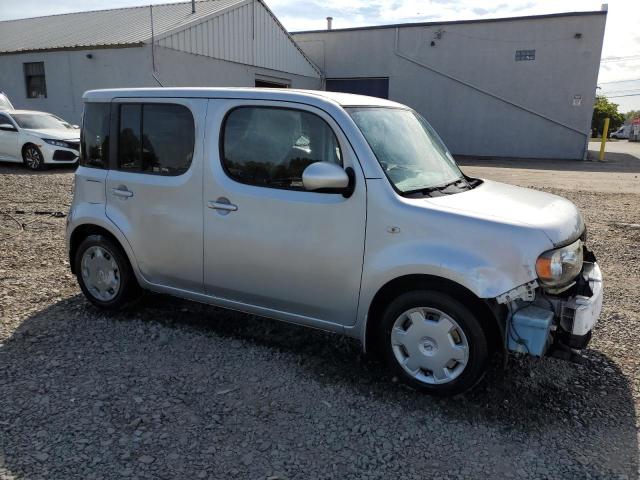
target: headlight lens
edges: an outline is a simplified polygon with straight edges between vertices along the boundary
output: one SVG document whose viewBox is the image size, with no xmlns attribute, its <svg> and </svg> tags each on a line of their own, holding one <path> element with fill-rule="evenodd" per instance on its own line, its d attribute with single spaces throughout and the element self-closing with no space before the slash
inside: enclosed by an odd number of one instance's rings
<svg viewBox="0 0 640 480">
<path fill-rule="evenodd" d="M 42 140 L 51 145 L 57 146 L 65 148 L 71 148 L 69 144 L 67 142 L 60 140 L 43 138 Z"/>
<path fill-rule="evenodd" d="M 541 285 L 556 287 L 567 285 L 576 278 L 582 269 L 583 259 L 583 245 L 581 239 L 570 245 L 543 253 L 538 259 L 536 263 L 536 269 Z"/>
</svg>

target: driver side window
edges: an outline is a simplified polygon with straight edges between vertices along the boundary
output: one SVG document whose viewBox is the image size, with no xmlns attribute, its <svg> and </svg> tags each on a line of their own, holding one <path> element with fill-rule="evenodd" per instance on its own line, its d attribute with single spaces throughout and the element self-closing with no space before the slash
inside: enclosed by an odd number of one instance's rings
<svg viewBox="0 0 640 480">
<path fill-rule="evenodd" d="M 221 156 L 224 169 L 231 178 L 242 183 L 266 187 L 296 190 L 304 190 L 302 182 L 302 173 L 308 165 L 321 161 L 334 163 L 342 166 L 342 154 L 336 137 L 329 125 L 319 116 L 302 110 L 268 107 L 239 107 L 229 113 L 223 125 L 223 138 L 221 142 Z"/>
</svg>

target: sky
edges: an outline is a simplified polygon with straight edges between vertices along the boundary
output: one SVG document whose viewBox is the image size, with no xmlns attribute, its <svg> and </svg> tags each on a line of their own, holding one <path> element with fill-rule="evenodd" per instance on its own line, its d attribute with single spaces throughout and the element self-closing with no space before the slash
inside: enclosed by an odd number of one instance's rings
<svg viewBox="0 0 640 480">
<path fill-rule="evenodd" d="M 326 16 L 332 16 L 334 28 L 409 22 L 457 20 L 483 18 L 493 18 L 578 11 L 601 10 L 601 1 L 593 0 L 386 0 L 266 0 L 266 2 L 289 31 L 326 28 Z M 620 105 L 619 111 L 640 110 L 640 0 L 610 0 L 608 4 L 608 15 L 598 85 L 602 87 L 598 91 Z M 164 3 L 170 2 L 162 0 L 0 0 L 0 20 L 23 18 L 78 11 Z"/>
</svg>

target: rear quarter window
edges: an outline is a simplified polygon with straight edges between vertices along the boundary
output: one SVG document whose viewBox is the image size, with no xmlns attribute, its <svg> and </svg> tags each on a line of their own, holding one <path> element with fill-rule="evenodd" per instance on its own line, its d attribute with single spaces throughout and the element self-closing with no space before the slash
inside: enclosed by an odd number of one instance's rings
<svg viewBox="0 0 640 480">
<path fill-rule="evenodd" d="M 81 135 L 81 142 L 80 165 L 88 167 L 104 169 L 108 167 L 109 151 L 110 117 L 110 103 L 86 103 L 84 107 Z"/>
</svg>

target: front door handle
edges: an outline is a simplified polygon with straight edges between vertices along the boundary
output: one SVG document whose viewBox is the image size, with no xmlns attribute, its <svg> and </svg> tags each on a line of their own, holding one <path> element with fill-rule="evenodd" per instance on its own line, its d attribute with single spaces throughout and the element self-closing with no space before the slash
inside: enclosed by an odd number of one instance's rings
<svg viewBox="0 0 640 480">
<path fill-rule="evenodd" d="M 134 193 L 126 188 L 125 186 L 120 186 L 112 189 L 112 195 L 122 198 L 128 198 L 133 197 Z"/>
<path fill-rule="evenodd" d="M 208 201 L 207 204 L 208 208 L 214 209 L 226 214 L 230 212 L 237 211 L 238 209 L 237 205 L 231 204 L 229 200 L 223 197 L 221 197 L 214 201 Z"/>
</svg>

